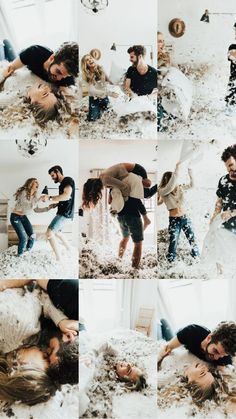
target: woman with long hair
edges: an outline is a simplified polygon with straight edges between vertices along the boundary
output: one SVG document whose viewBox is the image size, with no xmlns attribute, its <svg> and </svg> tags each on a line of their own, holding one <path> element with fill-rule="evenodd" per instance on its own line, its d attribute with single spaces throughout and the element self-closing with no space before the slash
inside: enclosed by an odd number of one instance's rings
<svg viewBox="0 0 236 419">
<path fill-rule="evenodd" d="M 167 209 L 169 212 L 169 246 L 167 256 L 168 262 L 173 262 L 176 257 L 176 252 L 181 231 L 183 231 L 191 247 L 191 256 L 196 259 L 199 255 L 199 251 L 196 242 L 194 233 L 192 228 L 191 221 L 187 216 L 184 207 L 184 195 L 185 191 L 193 187 L 192 169 L 188 169 L 189 179 L 190 177 L 190 183 L 186 185 L 180 185 L 178 182 L 179 168 L 180 162 L 177 162 L 176 167 L 174 172 L 169 171 L 164 173 L 161 180 L 158 191 L 159 195 L 158 201 L 158 205 L 165 204 Z"/>
<path fill-rule="evenodd" d="M 32 225 L 30 221 L 27 216 L 33 209 L 36 212 L 43 212 L 47 211 L 53 207 L 53 205 L 43 208 L 39 208 L 37 205 L 40 200 L 37 195 L 39 184 L 37 178 L 30 178 L 26 180 L 23 186 L 19 187 L 14 195 L 15 199 L 15 204 L 14 208 L 11 213 L 10 217 L 10 221 L 17 235 L 19 240 L 18 249 L 18 256 L 21 256 L 25 250 L 31 250 L 34 244 L 36 236 L 34 233 Z"/>
<path fill-rule="evenodd" d="M 4 283 L 4 291 L 0 293 L 0 309 L 1 313 L 0 336 L 0 400 L 11 402 L 18 401 L 30 405 L 47 401 L 61 385 L 67 383 L 74 384 L 78 382 L 78 343 L 74 335 L 78 327 L 77 322 L 68 319 L 65 314 L 53 305 L 48 295 L 35 289 L 31 292 L 20 289 L 5 289 L 14 285 L 12 280 L 6 281 Z M 18 286 L 22 286 L 31 280 L 16 280 L 13 282 L 19 282 Z"/>
<path fill-rule="evenodd" d="M 108 97 L 118 98 L 118 94 L 110 90 L 110 82 L 102 66 L 98 65 L 95 61 L 91 55 L 87 54 L 82 57 L 81 62 L 82 86 L 83 84 L 84 89 L 88 91 L 89 99 L 89 112 L 87 118 L 88 121 L 94 121 L 100 118 L 103 111 L 107 110 L 109 102 Z"/>
</svg>

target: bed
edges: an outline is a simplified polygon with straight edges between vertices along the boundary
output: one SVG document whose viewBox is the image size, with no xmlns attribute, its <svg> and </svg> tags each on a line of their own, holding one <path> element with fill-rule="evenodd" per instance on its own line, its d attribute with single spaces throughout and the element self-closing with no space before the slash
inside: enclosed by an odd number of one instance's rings
<svg viewBox="0 0 236 419">
<path fill-rule="evenodd" d="M 116 381 L 114 372 L 109 369 L 111 376 L 108 376 L 107 363 L 99 358 L 95 357 L 95 365 L 93 373 L 80 391 L 80 399 L 86 393 L 88 398 L 87 403 L 87 409 L 83 412 L 82 418 L 90 418 L 95 416 L 101 418 L 118 419 L 143 417 L 148 418 L 156 418 L 157 413 L 156 408 L 156 342 L 140 333 L 132 330 L 124 329 L 120 329 L 107 333 L 103 333 L 91 336 L 85 331 L 80 333 L 80 356 L 85 356 L 88 352 L 88 347 L 91 354 L 102 343 L 107 342 L 113 346 L 118 352 L 120 359 L 136 362 L 139 366 L 143 366 L 146 372 L 148 387 L 140 392 L 126 390 L 123 383 Z"/>
</svg>

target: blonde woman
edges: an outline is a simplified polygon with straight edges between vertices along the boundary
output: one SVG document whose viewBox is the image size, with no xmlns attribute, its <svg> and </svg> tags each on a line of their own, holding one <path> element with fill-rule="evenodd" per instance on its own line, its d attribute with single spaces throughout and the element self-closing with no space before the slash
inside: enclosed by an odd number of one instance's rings
<svg viewBox="0 0 236 419">
<path fill-rule="evenodd" d="M 115 98 L 117 98 L 118 94 L 109 90 L 109 84 L 111 84 L 102 66 L 98 65 L 95 61 L 91 55 L 87 54 L 82 57 L 81 63 L 82 83 L 84 87 L 88 91 L 89 97 L 89 112 L 87 117 L 88 121 L 94 121 L 100 118 L 102 111 L 107 110 L 109 102 L 108 96 Z"/>
<path fill-rule="evenodd" d="M 10 217 L 10 221 L 17 235 L 19 240 L 18 249 L 18 256 L 21 256 L 25 250 L 31 250 L 34 244 L 36 235 L 34 234 L 32 225 L 30 221 L 27 216 L 33 209 L 36 212 L 45 212 L 54 207 L 53 203 L 47 207 L 43 208 L 38 208 L 37 204 L 40 200 L 37 195 L 39 184 L 36 178 L 30 178 L 26 180 L 23 186 L 19 187 L 14 195 L 15 197 L 15 204 L 14 208 L 11 213 Z"/>
</svg>

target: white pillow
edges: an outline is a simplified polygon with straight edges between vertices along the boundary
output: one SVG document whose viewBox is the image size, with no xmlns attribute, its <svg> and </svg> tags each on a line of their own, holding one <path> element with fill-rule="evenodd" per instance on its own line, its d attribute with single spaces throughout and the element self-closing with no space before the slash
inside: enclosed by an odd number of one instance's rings
<svg viewBox="0 0 236 419">
<path fill-rule="evenodd" d="M 112 61 L 109 78 L 112 83 L 115 84 L 120 84 L 123 80 L 124 76 L 126 72 L 126 69 L 123 68 L 118 65 L 113 61 Z"/>
</svg>

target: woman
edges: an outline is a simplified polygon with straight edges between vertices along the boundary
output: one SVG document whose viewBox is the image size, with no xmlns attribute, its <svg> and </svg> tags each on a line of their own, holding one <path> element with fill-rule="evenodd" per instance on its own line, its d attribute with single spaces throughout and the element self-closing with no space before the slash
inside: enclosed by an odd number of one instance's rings
<svg viewBox="0 0 236 419">
<path fill-rule="evenodd" d="M 165 110 L 162 104 L 162 97 L 160 92 L 161 90 L 161 83 L 163 78 L 171 64 L 170 56 L 168 52 L 166 50 L 164 38 L 162 33 L 158 31 L 157 34 L 157 48 L 158 54 L 157 58 L 158 68 L 158 82 L 159 92 L 158 96 L 157 113 L 157 130 L 159 131 L 163 131 L 167 129 L 167 128 L 163 122 L 164 120 L 169 118 L 168 114 Z"/>
<path fill-rule="evenodd" d="M 48 84 L 40 80 L 37 76 L 27 73 L 11 75 L 6 69 L 0 71 L 0 109 L 8 108 L 16 104 L 21 98 L 21 103 L 19 109 L 19 115 L 27 114 L 27 108 L 33 115 L 37 123 L 43 127 L 49 120 L 57 120 L 59 123 L 60 117 L 60 109 L 67 106 L 63 95 L 59 89 L 53 88 Z"/>
<path fill-rule="evenodd" d="M 120 361 L 122 362 L 117 362 L 115 365 L 115 369 L 117 376 L 118 380 L 123 381 L 127 383 L 126 387 L 132 390 L 140 391 L 141 390 L 146 387 L 147 387 L 146 380 L 143 371 L 132 363 L 129 363 L 125 361 Z"/>
<path fill-rule="evenodd" d="M 76 358 L 76 350 L 75 343 L 68 344 L 70 339 L 67 326 L 72 327 L 71 320 L 68 319 L 63 312 L 55 308 L 48 297 L 45 293 L 39 293 L 37 289 L 32 292 L 24 292 L 24 290 L 8 289 L 0 294 L 0 307 L 1 313 L 0 336 L 0 400 L 11 402 L 20 401 L 29 405 L 47 401 L 53 395 L 59 387 L 59 383 L 62 384 L 66 382 L 73 384 L 78 372 L 75 367 L 75 362 L 72 362 L 71 353 L 73 349 L 73 358 Z M 42 306 L 44 315 L 51 318 L 59 328 L 57 332 L 61 334 L 62 343 L 56 354 L 61 361 L 55 364 L 54 342 L 52 336 L 47 347 L 40 342 L 45 342 L 45 330 L 41 334 L 39 318 L 42 312 Z M 65 372 L 63 377 L 62 370 L 62 362 L 64 367 Z M 71 362 L 73 365 L 73 371 L 71 371 Z M 78 356 L 77 354 L 76 363 L 78 362 Z M 44 333 L 44 339 L 41 338 Z M 35 340 L 35 344 L 31 343 Z M 75 374 L 71 373 L 75 370 Z"/>
<path fill-rule="evenodd" d="M 18 189 L 14 195 L 15 197 L 15 204 L 14 208 L 11 213 L 10 217 L 10 221 L 17 235 L 19 240 L 18 249 L 18 256 L 21 256 L 25 250 L 31 250 L 34 244 L 36 236 L 33 231 L 32 225 L 27 216 L 33 209 L 36 212 L 45 212 L 49 210 L 54 207 L 54 205 L 50 205 L 44 208 L 38 208 L 37 204 L 40 200 L 37 195 L 39 185 L 36 178 L 28 178 L 22 187 L 18 188 Z"/>
<path fill-rule="evenodd" d="M 169 213 L 169 239 L 170 241 L 167 255 L 167 259 L 170 263 L 174 261 L 176 257 L 176 252 L 181 231 L 182 229 L 191 247 L 191 256 L 196 259 L 199 255 L 199 251 L 196 242 L 190 219 L 186 215 L 185 211 L 183 207 L 184 203 L 184 192 L 193 187 L 192 169 L 188 169 L 190 181 L 189 185 L 179 185 L 178 182 L 179 168 L 180 162 L 177 162 L 175 172 L 165 172 L 161 180 L 159 187 L 159 192 L 158 205 L 165 204 Z"/>
<path fill-rule="evenodd" d="M 94 121 L 100 118 L 102 111 L 107 110 L 109 102 L 108 96 L 115 98 L 117 98 L 118 94 L 109 90 L 109 84 L 111 84 L 102 66 L 98 65 L 95 61 L 91 55 L 87 54 L 82 57 L 81 64 L 82 82 L 84 89 L 88 91 L 89 97 L 89 112 L 87 118 L 88 121 Z"/>
<path fill-rule="evenodd" d="M 121 163 L 110 167 L 104 171 L 100 174 L 99 178 L 94 178 L 88 179 L 83 188 L 83 195 L 82 197 L 83 201 L 82 206 L 85 210 L 96 206 L 98 202 L 102 197 L 102 190 L 104 187 L 113 188 L 117 188 L 121 191 L 124 201 L 128 199 L 130 193 L 130 189 L 129 184 L 123 181 L 128 175 L 131 172 L 137 175 L 142 177 L 142 180 L 144 188 L 144 197 L 147 198 L 153 196 L 157 191 L 157 184 L 150 188 L 151 182 L 147 177 L 147 172 L 141 165 L 132 163 Z M 140 199 L 139 211 L 143 217 L 144 223 L 144 229 L 151 223 L 147 215 L 147 212 Z M 134 198 L 140 198 L 134 196 Z"/>
<path fill-rule="evenodd" d="M 184 369 L 183 373 L 159 371 L 157 377 L 159 397 L 158 396 L 158 401 L 161 405 L 161 399 L 165 398 L 169 399 L 170 404 L 174 402 L 174 397 L 179 397 L 182 399 L 190 394 L 194 403 L 200 407 L 207 400 L 212 400 L 219 401 L 219 396 L 218 391 L 224 388 L 226 391 L 226 386 L 220 372 L 214 368 L 210 368 L 206 365 L 200 362 L 196 362 Z"/>
</svg>

